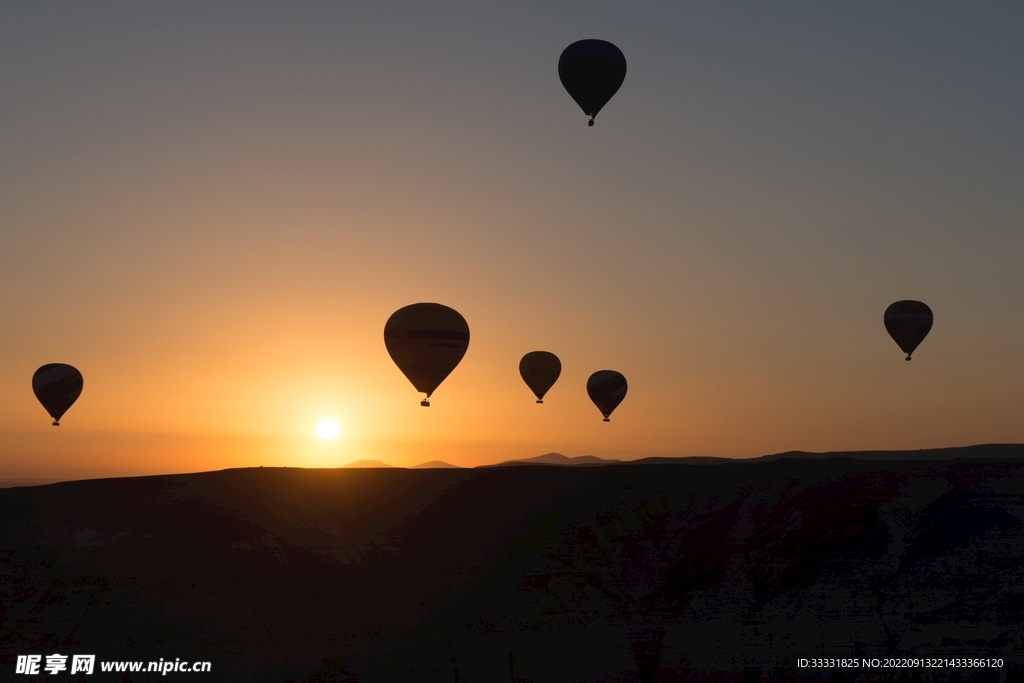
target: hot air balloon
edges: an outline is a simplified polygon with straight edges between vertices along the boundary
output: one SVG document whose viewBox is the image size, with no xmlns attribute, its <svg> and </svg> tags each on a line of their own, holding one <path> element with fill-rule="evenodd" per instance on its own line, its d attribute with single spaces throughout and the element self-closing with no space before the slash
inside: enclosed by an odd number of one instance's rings
<svg viewBox="0 0 1024 683">
<path fill-rule="evenodd" d="M 912 353 L 929 333 L 933 323 L 933 315 L 931 309 L 922 302 L 910 300 L 903 300 L 891 304 L 884 313 L 884 325 L 889 334 L 907 356 L 905 360 L 910 361 Z"/>
<path fill-rule="evenodd" d="M 627 382 L 624 376 L 618 372 L 610 370 L 602 370 L 592 374 L 587 381 L 587 392 L 591 399 L 604 416 L 604 422 L 610 421 L 609 416 L 623 400 L 627 391 Z"/>
<path fill-rule="evenodd" d="M 555 354 L 544 351 L 535 351 L 526 354 L 521 360 L 519 366 L 520 373 L 524 381 L 537 397 L 537 403 L 543 403 L 543 397 L 559 377 L 561 370 L 561 363 Z"/>
<path fill-rule="evenodd" d="M 626 62 L 623 53 L 612 43 L 596 39 L 587 39 L 574 42 L 562 52 L 558 64 L 558 73 L 563 86 L 582 109 L 585 114 L 591 117 L 588 125 L 593 126 L 596 115 L 618 90 L 623 82 L 626 72 Z"/>
<path fill-rule="evenodd" d="M 81 394 L 84 382 L 81 373 L 71 365 L 56 363 L 42 365 L 34 374 L 32 380 L 32 387 L 36 397 L 54 420 L 53 426 L 59 426 L 59 420 L 75 402 Z"/>
<path fill-rule="evenodd" d="M 421 401 L 422 406 L 429 407 L 429 398 L 443 380 L 453 371 L 467 351 L 470 334 L 466 320 L 454 309 L 435 303 L 418 303 L 401 308 L 390 316 L 384 328 L 384 341 L 389 354 L 395 363 L 418 391 L 426 394 L 427 398 Z"/>
</svg>

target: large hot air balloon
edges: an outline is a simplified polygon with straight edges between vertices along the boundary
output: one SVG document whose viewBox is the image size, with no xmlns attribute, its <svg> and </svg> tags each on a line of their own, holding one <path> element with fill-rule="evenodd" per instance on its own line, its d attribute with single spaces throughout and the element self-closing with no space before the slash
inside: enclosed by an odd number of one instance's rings
<svg viewBox="0 0 1024 683">
<path fill-rule="evenodd" d="M 429 407 L 429 397 L 443 380 L 453 371 L 467 351 L 470 334 L 466 320 L 454 309 L 435 303 L 418 303 L 401 308 L 391 315 L 385 326 L 384 335 L 385 345 L 392 359 L 417 390 L 426 394 L 427 398 L 421 401 L 422 406 Z"/>
<path fill-rule="evenodd" d="M 618 90 L 623 82 L 626 72 L 626 62 L 623 53 L 612 43 L 596 39 L 587 39 L 574 42 L 562 52 L 558 64 L 558 73 L 563 86 L 582 109 L 585 114 L 591 117 L 588 125 L 593 126 L 596 115 Z"/>
<path fill-rule="evenodd" d="M 618 372 L 610 370 L 602 370 L 592 374 L 587 381 L 587 392 L 591 399 L 604 416 L 604 422 L 610 421 L 609 416 L 623 400 L 627 391 L 627 382 L 624 376 Z"/>
<path fill-rule="evenodd" d="M 59 426 L 59 420 L 75 402 L 81 394 L 84 384 L 83 377 L 79 371 L 71 365 L 56 363 L 42 365 L 34 374 L 32 380 L 32 387 L 36 397 L 54 420 L 53 426 Z"/>
<path fill-rule="evenodd" d="M 556 354 L 544 351 L 535 351 L 526 354 L 521 360 L 519 366 L 520 373 L 524 381 L 537 397 L 537 403 L 543 403 L 543 397 L 560 376 L 561 364 Z"/>
<path fill-rule="evenodd" d="M 933 315 L 931 309 L 922 302 L 910 300 L 903 300 L 891 304 L 884 313 L 884 325 L 889 334 L 907 356 L 905 360 L 910 361 L 912 353 L 929 333 L 933 323 Z"/>
</svg>

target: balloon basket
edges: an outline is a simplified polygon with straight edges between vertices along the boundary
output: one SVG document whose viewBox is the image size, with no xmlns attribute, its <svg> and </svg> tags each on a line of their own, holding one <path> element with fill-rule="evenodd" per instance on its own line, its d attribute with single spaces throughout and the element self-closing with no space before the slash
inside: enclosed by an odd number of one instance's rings
<svg viewBox="0 0 1024 683">
<path fill-rule="evenodd" d="M 59 421 L 55 420 L 52 424 L 52 426 L 56 426 L 54 427 L 60 426 L 60 425 Z"/>
<path fill-rule="evenodd" d="M 588 122 L 588 126 L 594 126 L 594 122 L 595 123 L 593 119 L 592 119 Z"/>
<path fill-rule="evenodd" d="M 607 417 L 603 419 L 603 422 L 610 422 L 610 418 L 607 418 Z"/>
<path fill-rule="evenodd" d="M 543 404 L 543 400 L 537 400 L 536 403 L 539 404 Z"/>
<path fill-rule="evenodd" d="M 420 405 L 424 407 L 430 407 L 430 405 L 429 400 L 424 399 L 424 400 L 421 401 Z"/>
</svg>

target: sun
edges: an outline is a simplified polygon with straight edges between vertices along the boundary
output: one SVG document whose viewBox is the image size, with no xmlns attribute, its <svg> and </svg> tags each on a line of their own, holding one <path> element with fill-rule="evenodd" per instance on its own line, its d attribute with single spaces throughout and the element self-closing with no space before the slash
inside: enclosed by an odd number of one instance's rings
<svg viewBox="0 0 1024 683">
<path fill-rule="evenodd" d="M 337 437 L 340 432 L 340 425 L 334 418 L 325 417 L 318 422 L 316 428 L 317 433 L 323 440 L 331 440 Z"/>
</svg>

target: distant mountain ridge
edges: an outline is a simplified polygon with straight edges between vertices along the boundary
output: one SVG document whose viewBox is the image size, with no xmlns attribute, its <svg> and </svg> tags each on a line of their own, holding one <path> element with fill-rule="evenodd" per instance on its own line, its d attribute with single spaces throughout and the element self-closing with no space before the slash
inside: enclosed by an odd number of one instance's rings
<svg viewBox="0 0 1024 683">
<path fill-rule="evenodd" d="M 720 465 L 762 462 L 771 462 L 787 459 L 822 460 L 844 458 L 863 460 L 884 460 L 888 461 L 911 460 L 1002 459 L 1024 458 L 1024 444 L 979 444 L 970 446 L 926 449 L 904 450 L 878 450 L 818 452 L 790 451 L 751 458 L 728 458 L 709 456 L 671 457 L 651 457 L 630 461 L 624 464 L 641 465 L 689 464 L 694 465 Z"/>
<path fill-rule="evenodd" d="M 439 460 L 426 462 L 407 468 L 401 468 L 376 460 L 358 460 L 340 467 L 347 469 L 372 468 L 403 469 L 469 469 L 539 465 L 570 466 L 699 465 L 703 466 L 763 463 L 789 459 L 807 460 L 849 459 L 875 461 L 913 461 L 969 459 L 973 460 L 992 459 L 1002 460 L 1024 458 L 1024 444 L 981 444 L 958 447 L 906 450 L 878 450 L 821 452 L 789 451 L 750 458 L 733 458 L 710 456 L 654 456 L 627 461 L 601 458 L 593 455 L 570 457 L 555 452 L 519 460 L 511 460 L 469 468 L 462 467 Z M 0 479 L 0 490 L 5 488 L 38 486 L 67 481 L 110 478 L 96 477 L 63 480 L 55 477 L 31 478 L 12 477 L 11 479 Z"/>
<path fill-rule="evenodd" d="M 1024 444 L 982 444 L 957 447 L 936 448 L 932 449 L 843 451 L 820 453 L 792 451 L 763 456 L 757 460 L 772 461 L 787 458 L 819 459 L 824 458 L 852 458 L 866 460 L 943 460 L 963 458 L 1009 458 L 1024 457 Z"/>
<path fill-rule="evenodd" d="M 586 466 L 619 464 L 624 461 L 613 459 L 605 459 L 590 455 L 570 457 L 555 452 L 551 452 L 546 454 L 526 459 L 504 461 L 500 463 L 480 466 L 481 467 L 498 467 L 532 465 L 579 466 Z"/>
<path fill-rule="evenodd" d="M 570 457 L 554 452 L 530 458 L 504 461 L 499 463 L 479 466 L 483 468 L 534 465 L 577 466 L 634 465 L 733 465 L 742 463 L 771 462 L 787 459 L 821 460 L 841 458 L 864 460 L 932 460 L 1024 458 L 1024 444 L 980 444 L 971 446 L 908 450 L 875 450 L 818 452 L 790 451 L 751 458 L 733 458 L 710 456 L 657 456 L 628 461 L 602 458 L 591 455 Z"/>
</svg>

